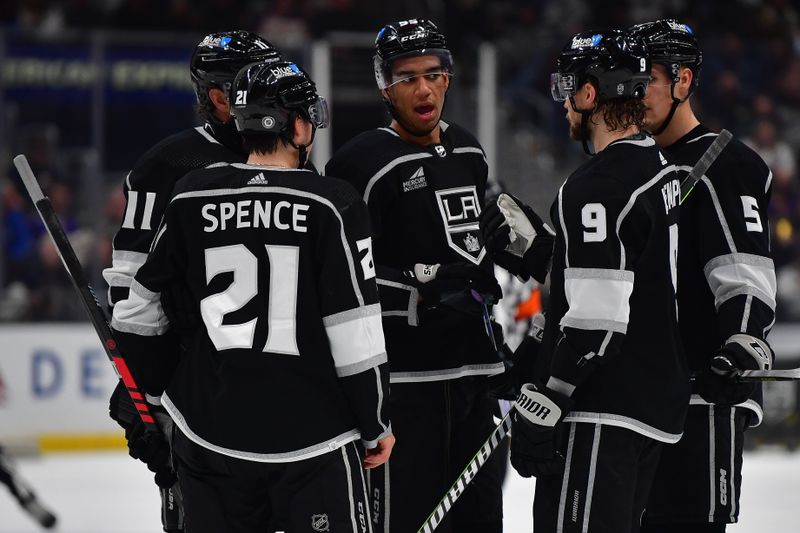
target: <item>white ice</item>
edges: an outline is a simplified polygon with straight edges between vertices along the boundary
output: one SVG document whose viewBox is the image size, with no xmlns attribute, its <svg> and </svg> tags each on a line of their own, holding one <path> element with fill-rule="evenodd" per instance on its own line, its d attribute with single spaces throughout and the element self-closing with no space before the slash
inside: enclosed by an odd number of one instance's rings
<svg viewBox="0 0 800 533">
<path fill-rule="evenodd" d="M 65 533 L 157 533 L 161 530 L 159 518 L 159 500 L 149 472 L 142 465 L 120 452 L 107 453 L 56 454 L 33 458 L 20 458 L 16 462 L 18 472 L 37 492 L 41 501 L 54 510 L 60 521 L 55 531 Z M 744 463 L 741 523 L 728 527 L 729 533 L 795 533 L 800 530 L 800 453 L 788 453 L 777 449 L 747 453 Z M 534 481 L 518 477 L 510 468 L 505 493 L 505 533 L 530 533 L 532 529 L 531 507 Z M 24 533 L 42 531 L 17 505 L 4 488 L 0 486 L 0 533 Z"/>
</svg>

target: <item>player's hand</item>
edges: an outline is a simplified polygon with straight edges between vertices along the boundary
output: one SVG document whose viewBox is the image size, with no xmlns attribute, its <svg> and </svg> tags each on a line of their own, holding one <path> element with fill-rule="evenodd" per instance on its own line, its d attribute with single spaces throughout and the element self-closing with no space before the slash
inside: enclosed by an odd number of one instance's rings
<svg viewBox="0 0 800 533">
<path fill-rule="evenodd" d="M 740 333 L 731 336 L 721 348 L 713 356 L 708 370 L 697 379 L 697 386 L 699 394 L 708 402 L 720 404 L 737 404 L 745 401 L 751 396 L 755 389 L 755 383 L 738 381 L 737 376 L 743 370 L 766 370 L 771 368 L 774 358 L 774 352 L 766 341 L 749 335 Z"/>
<path fill-rule="evenodd" d="M 489 203 L 481 214 L 479 224 L 485 247 L 495 263 L 512 273 L 525 279 L 530 275 L 539 282 L 544 283 L 551 259 L 554 233 L 531 208 L 513 196 L 503 193 L 494 201 Z"/>
<path fill-rule="evenodd" d="M 164 433 L 155 429 L 148 430 L 141 418 L 121 379 L 111 396 L 109 404 L 109 415 L 114 420 L 124 429 L 130 456 L 146 464 L 149 470 L 155 473 L 155 480 L 157 485 L 162 488 L 169 488 L 175 484 L 177 478 L 171 466 L 171 452 L 170 445 Z M 159 406 L 148 405 L 155 416 L 169 418 L 168 414 Z"/>
<path fill-rule="evenodd" d="M 363 461 L 363 465 L 365 469 L 369 469 L 374 468 L 383 464 L 389 459 L 393 447 L 395 443 L 395 437 L 390 433 L 389 435 L 381 439 L 379 439 L 376 447 L 371 449 L 366 449 Z"/>
<path fill-rule="evenodd" d="M 511 442 L 511 464 L 522 477 L 557 475 L 564 470 L 564 457 L 560 450 L 562 421 L 571 408 L 572 400 L 561 393 L 537 384 L 525 383 L 514 406 Z"/>
<path fill-rule="evenodd" d="M 417 263 L 414 267 L 414 276 L 418 282 L 418 290 L 424 299 L 431 303 L 438 303 L 442 296 L 447 293 L 461 292 L 472 290 L 479 294 L 481 298 L 481 302 L 490 305 L 497 302 L 502 296 L 502 290 L 493 274 L 472 263 L 464 262 L 429 265 Z"/>
</svg>

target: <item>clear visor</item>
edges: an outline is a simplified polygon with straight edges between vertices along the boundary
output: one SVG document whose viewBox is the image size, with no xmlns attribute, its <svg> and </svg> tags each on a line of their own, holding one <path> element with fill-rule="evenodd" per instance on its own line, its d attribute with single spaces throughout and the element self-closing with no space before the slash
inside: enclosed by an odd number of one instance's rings
<svg viewBox="0 0 800 533">
<path fill-rule="evenodd" d="M 444 70 L 438 69 L 437 70 L 428 72 L 404 76 L 402 77 L 393 75 L 389 84 L 384 87 L 387 89 L 395 85 L 402 84 L 414 84 L 418 78 L 424 78 L 424 80 L 432 84 L 438 85 L 439 84 L 443 84 L 447 76 L 450 76 L 450 73 Z"/>
<path fill-rule="evenodd" d="M 551 94 L 553 99 L 558 102 L 562 102 L 570 97 L 575 95 L 576 91 L 576 78 L 574 74 L 564 74 L 557 72 L 551 74 Z"/>
<path fill-rule="evenodd" d="M 377 54 L 374 58 L 374 65 L 376 81 L 379 89 L 383 90 L 400 83 L 414 83 L 418 77 L 428 77 L 428 81 L 437 82 L 443 82 L 446 76 L 453 76 L 453 63 L 452 56 L 448 50 L 444 49 L 426 49 L 424 50 L 417 50 L 393 57 L 389 62 L 383 62 Z M 435 68 L 426 71 L 414 72 L 400 72 L 396 74 L 392 71 L 391 66 L 396 60 L 408 57 L 419 57 L 421 56 L 433 56 L 439 58 L 440 62 Z"/>
<path fill-rule="evenodd" d="M 308 111 L 312 124 L 317 128 L 321 129 L 329 126 L 330 122 L 330 116 L 327 101 L 322 97 L 318 97 L 316 101 L 308 107 Z"/>
</svg>

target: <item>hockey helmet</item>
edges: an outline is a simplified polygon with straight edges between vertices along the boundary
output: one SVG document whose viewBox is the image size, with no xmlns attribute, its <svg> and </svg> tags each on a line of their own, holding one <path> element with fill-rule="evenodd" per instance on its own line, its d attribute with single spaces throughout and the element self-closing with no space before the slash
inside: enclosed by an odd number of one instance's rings
<svg viewBox="0 0 800 533">
<path fill-rule="evenodd" d="M 440 58 L 442 72 L 452 76 L 453 72 L 453 60 L 444 36 L 432 21 L 424 19 L 411 19 L 397 22 L 384 26 L 378 33 L 375 40 L 374 69 L 375 77 L 379 89 L 383 90 L 399 80 L 394 80 L 392 74 L 392 64 L 396 59 L 408 57 L 433 55 Z"/>
<path fill-rule="evenodd" d="M 326 128 L 329 122 L 328 108 L 325 99 L 317 94 L 315 84 L 302 69 L 292 62 L 279 61 L 254 63 L 243 68 L 235 78 L 231 89 L 232 101 L 231 112 L 239 132 L 258 133 L 272 133 L 287 134 L 296 113 L 308 120 L 316 128 Z"/>
<path fill-rule="evenodd" d="M 231 84 L 241 68 L 253 62 L 272 61 L 279 61 L 282 57 L 272 44 L 258 35 L 248 31 L 236 30 L 207 34 L 196 46 L 190 61 L 190 74 L 200 108 L 204 111 L 210 113 L 214 111 L 208 97 L 209 88 L 216 87 L 228 93 Z"/>
<path fill-rule="evenodd" d="M 557 61 L 557 72 L 551 74 L 551 92 L 554 100 L 561 101 L 572 98 L 585 82 L 591 81 L 596 84 L 598 92 L 598 103 L 617 98 L 643 98 L 650 78 L 651 65 L 643 40 L 620 30 L 598 30 L 579 33 L 574 36 L 561 52 Z"/>
<path fill-rule="evenodd" d="M 632 35 L 640 37 L 645 43 L 652 63 L 661 64 L 666 66 L 674 83 L 678 81 L 681 66 L 687 67 L 693 72 L 692 90 L 697 86 L 702 66 L 702 54 L 693 31 L 688 25 L 680 23 L 673 19 L 663 19 L 656 21 L 636 25 L 628 30 Z"/>
</svg>

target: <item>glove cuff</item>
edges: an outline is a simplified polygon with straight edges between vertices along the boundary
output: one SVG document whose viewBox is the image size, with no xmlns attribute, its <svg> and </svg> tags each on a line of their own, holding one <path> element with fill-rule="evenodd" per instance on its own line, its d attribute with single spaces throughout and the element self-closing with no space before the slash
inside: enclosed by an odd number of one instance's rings
<svg viewBox="0 0 800 533">
<path fill-rule="evenodd" d="M 554 427 L 569 410 L 572 403 L 569 398 L 556 391 L 531 383 L 526 383 L 522 387 L 514 407 L 520 415 L 533 425 L 548 429 Z"/>
<path fill-rule="evenodd" d="M 422 264 L 418 263 L 414 265 L 413 272 L 415 278 L 421 283 L 426 283 L 435 279 L 438 271 L 441 265 L 439 264 Z"/>
</svg>

